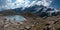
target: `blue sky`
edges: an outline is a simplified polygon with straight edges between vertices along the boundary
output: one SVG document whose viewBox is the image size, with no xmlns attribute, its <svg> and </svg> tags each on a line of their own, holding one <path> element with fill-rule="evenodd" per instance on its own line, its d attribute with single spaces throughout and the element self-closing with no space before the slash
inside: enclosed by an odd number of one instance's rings
<svg viewBox="0 0 60 30">
<path fill-rule="evenodd" d="M 0 5 L 3 5 L 7 2 L 5 0 L 0 0 Z"/>
<path fill-rule="evenodd" d="M 17 0 L 12 0 L 14 2 Z"/>
<path fill-rule="evenodd" d="M 50 5 L 58 9 L 60 9 L 60 0 L 53 0 L 52 4 Z"/>
</svg>

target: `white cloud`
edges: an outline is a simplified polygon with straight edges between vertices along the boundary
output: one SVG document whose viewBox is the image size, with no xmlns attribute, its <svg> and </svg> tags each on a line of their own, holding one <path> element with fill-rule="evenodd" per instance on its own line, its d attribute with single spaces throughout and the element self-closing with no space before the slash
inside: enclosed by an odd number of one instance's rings
<svg viewBox="0 0 60 30">
<path fill-rule="evenodd" d="M 50 5 L 52 1 L 50 0 L 40 0 L 42 1 L 35 0 L 31 2 L 29 1 L 31 0 L 17 0 L 14 2 L 11 1 L 13 0 L 6 0 L 6 5 L 4 5 L 0 6 L 1 8 L 10 9 L 18 8 L 23 7 L 23 9 L 36 5 L 37 5 L 41 6 L 40 5 L 46 6 L 50 6 Z"/>
</svg>

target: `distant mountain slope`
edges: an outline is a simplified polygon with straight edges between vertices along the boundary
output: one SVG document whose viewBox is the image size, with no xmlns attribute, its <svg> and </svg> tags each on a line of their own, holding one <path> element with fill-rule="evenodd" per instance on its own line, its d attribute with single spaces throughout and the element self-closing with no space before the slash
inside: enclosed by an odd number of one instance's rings
<svg viewBox="0 0 60 30">
<path fill-rule="evenodd" d="M 11 15 L 18 14 L 22 14 L 23 13 L 24 15 L 24 12 L 28 13 L 26 12 L 34 14 L 41 17 L 48 16 L 55 16 L 60 15 L 60 10 L 57 10 L 53 8 L 42 6 L 43 5 L 39 6 L 36 5 L 32 7 L 26 8 L 22 10 L 22 8 L 11 9 L 3 11 L 0 11 L 0 16 L 1 14 L 6 15 Z"/>
</svg>

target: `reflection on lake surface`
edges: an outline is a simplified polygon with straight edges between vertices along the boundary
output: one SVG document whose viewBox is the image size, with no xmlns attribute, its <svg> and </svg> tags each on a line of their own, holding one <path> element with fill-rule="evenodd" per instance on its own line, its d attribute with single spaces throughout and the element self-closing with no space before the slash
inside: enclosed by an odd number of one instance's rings
<svg viewBox="0 0 60 30">
<path fill-rule="evenodd" d="M 19 21 L 22 21 L 27 20 L 22 16 L 17 15 L 13 15 L 11 16 L 7 16 L 7 19 Z"/>
</svg>

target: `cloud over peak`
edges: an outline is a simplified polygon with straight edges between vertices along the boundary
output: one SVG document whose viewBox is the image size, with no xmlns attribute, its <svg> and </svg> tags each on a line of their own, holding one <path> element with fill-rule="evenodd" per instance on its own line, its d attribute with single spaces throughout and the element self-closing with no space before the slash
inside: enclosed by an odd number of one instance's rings
<svg viewBox="0 0 60 30">
<path fill-rule="evenodd" d="M 48 6 L 46 7 L 50 6 L 50 5 L 52 1 L 50 0 L 38 0 L 40 1 L 36 0 L 31 1 L 33 0 L 15 0 L 14 2 L 11 0 L 6 0 L 6 1 L 5 5 L 0 6 L 0 9 L 10 9 L 21 8 L 22 6 L 23 9 L 36 5 L 41 6 L 39 5 Z"/>
</svg>

